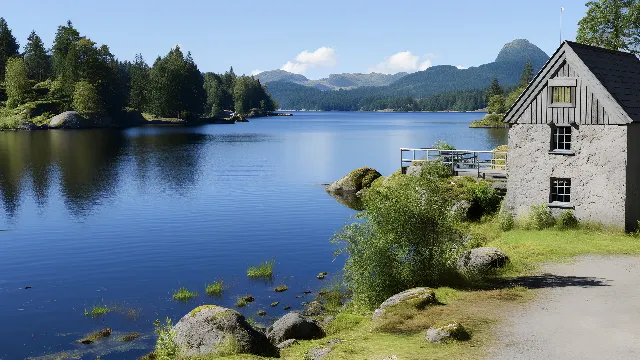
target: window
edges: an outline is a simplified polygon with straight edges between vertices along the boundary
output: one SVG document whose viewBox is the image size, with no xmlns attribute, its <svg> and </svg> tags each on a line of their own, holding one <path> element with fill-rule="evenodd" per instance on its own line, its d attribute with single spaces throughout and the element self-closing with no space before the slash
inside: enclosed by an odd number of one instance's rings
<svg viewBox="0 0 640 360">
<path fill-rule="evenodd" d="M 552 126 L 552 145 L 551 150 L 560 152 L 565 151 L 567 152 L 571 150 L 572 126 Z"/>
<path fill-rule="evenodd" d="M 547 92 L 548 96 L 547 101 L 548 107 L 553 107 L 568 108 L 575 107 L 576 99 L 576 93 L 578 85 L 578 79 L 576 78 L 559 77 L 557 78 L 549 79 L 547 84 L 548 88 Z"/>
<path fill-rule="evenodd" d="M 572 92 L 575 87 L 565 86 L 560 86 L 556 87 L 552 87 L 552 99 L 551 103 L 568 103 L 566 104 L 572 103 Z"/>
<path fill-rule="evenodd" d="M 571 179 L 567 178 L 551 178 L 551 190 L 550 203 L 570 203 L 571 195 Z"/>
</svg>

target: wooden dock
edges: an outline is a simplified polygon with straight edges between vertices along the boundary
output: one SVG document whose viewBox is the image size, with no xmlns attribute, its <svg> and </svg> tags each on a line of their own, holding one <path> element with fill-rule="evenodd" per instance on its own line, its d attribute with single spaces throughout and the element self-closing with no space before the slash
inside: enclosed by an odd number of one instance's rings
<svg viewBox="0 0 640 360">
<path fill-rule="evenodd" d="M 459 176 L 474 176 L 479 178 L 496 179 L 506 179 L 507 175 L 506 171 L 508 155 L 506 151 L 482 150 L 444 150 L 429 148 L 400 148 L 401 169 L 404 174 L 410 166 L 415 166 L 425 162 L 429 162 L 438 161 L 451 167 L 452 174 Z"/>
</svg>

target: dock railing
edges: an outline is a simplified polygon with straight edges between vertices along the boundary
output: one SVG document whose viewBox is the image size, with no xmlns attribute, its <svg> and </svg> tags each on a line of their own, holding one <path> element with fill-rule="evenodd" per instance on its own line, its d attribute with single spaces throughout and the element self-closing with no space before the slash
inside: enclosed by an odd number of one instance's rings
<svg viewBox="0 0 640 360">
<path fill-rule="evenodd" d="M 431 148 L 401 148 L 400 151 L 402 173 L 405 173 L 407 168 L 412 165 L 419 165 L 425 162 L 439 161 L 451 167 L 452 174 L 456 175 L 461 172 L 470 173 L 475 170 L 478 177 L 483 177 L 488 173 L 497 176 L 502 176 L 506 175 L 507 155 L 507 151 L 501 151 L 455 150 L 443 150 Z"/>
</svg>

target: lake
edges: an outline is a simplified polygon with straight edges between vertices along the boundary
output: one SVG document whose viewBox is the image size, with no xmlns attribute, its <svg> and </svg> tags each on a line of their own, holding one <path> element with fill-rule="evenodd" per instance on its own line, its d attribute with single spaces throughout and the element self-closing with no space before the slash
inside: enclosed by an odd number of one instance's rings
<svg viewBox="0 0 640 360">
<path fill-rule="evenodd" d="M 284 314 L 283 304 L 299 310 L 303 301 L 310 301 L 321 288 L 332 283 L 345 261 L 332 255 L 337 248 L 328 240 L 356 213 L 328 196 L 320 184 L 333 182 L 357 167 L 371 166 L 388 176 L 399 168 L 399 147 L 428 147 L 441 138 L 457 148 L 487 150 L 506 143 L 506 129 L 468 129 L 469 122 L 484 115 L 477 113 L 384 113 L 298 112 L 292 117 L 259 118 L 233 125 L 208 125 L 193 127 L 152 126 L 117 130 L 58 130 L 23 132 L 0 132 L 0 231 L 0 340 L 0 359 L 55 358 L 64 353 L 84 358 L 131 359 L 149 352 L 154 345 L 154 320 L 168 317 L 177 320 L 198 305 L 206 303 L 232 307 L 239 296 L 252 294 L 257 300 L 239 311 L 265 325 Z M 246 268 L 274 258 L 274 275 L 272 281 L 247 279 Z M 93 346 L 73 343 L 87 333 L 108 327 L 115 333 L 108 340 Z M 220 279 L 229 287 L 220 298 L 207 298 L 204 285 Z M 172 301 L 173 291 L 184 286 L 200 294 L 188 303 Z M 101 317 L 85 317 L 84 310 L 105 303 L 116 310 Z M 117 341 L 118 336 L 134 330 L 143 334 L 140 340 L 125 344 Z M 284 283 L 290 290 L 275 294 L 273 287 Z M 324 280 L 315 279 L 318 272 L 330 273 Z M 267 310 L 267 318 L 255 316 L 259 309 Z M 281 302 L 275 309 L 268 305 L 275 301 Z M 315 292 L 298 299 L 307 290 Z"/>
</svg>

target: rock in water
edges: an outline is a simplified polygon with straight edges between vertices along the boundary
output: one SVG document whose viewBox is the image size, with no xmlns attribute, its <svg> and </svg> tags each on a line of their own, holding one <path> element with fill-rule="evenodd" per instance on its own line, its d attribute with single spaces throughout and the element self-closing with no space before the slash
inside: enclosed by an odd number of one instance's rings
<svg viewBox="0 0 640 360">
<path fill-rule="evenodd" d="M 456 323 L 452 323 L 443 327 L 437 328 L 432 327 L 428 329 L 426 336 L 426 340 L 432 343 L 439 343 L 454 340 L 462 341 L 469 340 L 470 336 L 466 329 L 460 324 Z"/>
<path fill-rule="evenodd" d="M 351 192 L 355 193 L 365 188 L 370 187 L 373 182 L 382 175 L 379 172 L 372 168 L 364 167 L 355 170 L 333 183 L 326 187 L 326 191 L 331 192 Z"/>
<path fill-rule="evenodd" d="M 174 327 L 176 334 L 174 341 L 179 347 L 182 353 L 189 356 L 198 355 L 223 353 L 227 354 L 240 353 L 252 354 L 264 356 L 273 356 L 278 354 L 278 350 L 270 343 L 264 334 L 251 327 L 240 313 L 234 310 L 213 305 L 204 305 L 195 309 L 181 319 Z"/>
<path fill-rule="evenodd" d="M 407 303 L 419 309 L 422 309 L 429 305 L 439 304 L 432 289 L 422 287 L 418 287 L 404 291 L 393 296 L 384 301 L 374 312 L 372 319 L 374 320 L 384 315 L 386 308 L 402 303 Z"/>
<path fill-rule="evenodd" d="M 308 340 L 321 338 L 325 336 L 324 330 L 320 326 L 317 321 L 306 318 L 297 312 L 290 312 L 279 319 L 271 326 L 267 330 L 267 338 L 274 344 L 279 344 L 286 340 L 292 339 L 303 340 Z"/>
<path fill-rule="evenodd" d="M 458 270 L 462 272 L 481 272 L 504 267 L 509 261 L 508 255 L 496 248 L 482 247 L 480 248 L 476 248 L 463 252 L 459 257 L 457 263 Z"/>
</svg>

